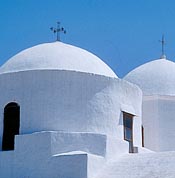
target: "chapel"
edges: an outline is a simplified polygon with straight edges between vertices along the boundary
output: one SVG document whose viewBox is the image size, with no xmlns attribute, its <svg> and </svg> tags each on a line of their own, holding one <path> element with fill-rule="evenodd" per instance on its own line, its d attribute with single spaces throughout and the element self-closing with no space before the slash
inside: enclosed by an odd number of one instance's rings
<svg viewBox="0 0 175 178">
<path fill-rule="evenodd" d="M 122 79 L 118 78 L 109 66 L 103 62 L 100 58 L 84 49 L 57 41 L 56 42 L 40 44 L 24 50 L 15 55 L 0 67 L 0 91 L 1 95 L 0 104 L 0 177 L 5 178 L 117 178 L 138 178 L 144 175 L 150 177 L 162 172 L 161 177 L 168 178 L 175 176 L 175 146 L 174 127 L 175 121 L 174 117 L 175 113 L 174 109 L 175 103 L 175 63 L 171 61 L 167 60 L 165 56 L 160 59 L 149 62 L 138 67 L 129 73 Z"/>
</svg>

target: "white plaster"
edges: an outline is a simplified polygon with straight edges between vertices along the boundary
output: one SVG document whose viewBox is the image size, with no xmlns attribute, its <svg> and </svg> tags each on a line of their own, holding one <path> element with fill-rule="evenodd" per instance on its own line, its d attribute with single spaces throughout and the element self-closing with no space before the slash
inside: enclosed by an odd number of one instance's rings
<svg viewBox="0 0 175 178">
<path fill-rule="evenodd" d="M 16 101 L 20 106 L 20 134 L 31 133 L 41 131 L 52 131 L 56 130 L 72 132 L 89 132 L 110 135 L 123 140 L 123 135 L 118 132 L 123 132 L 121 113 L 120 109 L 122 104 L 134 106 L 133 107 L 137 115 L 141 115 L 141 100 L 142 92 L 135 86 L 122 80 L 84 73 L 67 71 L 51 71 L 47 70 L 45 71 L 30 71 L 2 74 L 0 76 L 0 92 L 4 94 L 0 101 L 0 137 L 2 140 L 3 122 L 3 110 L 6 104 L 12 101 Z M 136 140 L 141 146 L 141 141 L 138 140 L 136 135 Z M 137 135 L 142 135 L 139 131 Z"/>
<path fill-rule="evenodd" d="M 7 151 L 5 152 L 0 152 L 0 177 L 5 178 L 12 178 L 13 176 L 13 172 L 14 166 L 13 168 L 14 162 L 14 151 Z"/>
<path fill-rule="evenodd" d="M 126 80 L 139 86 L 142 90 L 144 95 L 151 95 L 155 94 L 164 95 L 175 95 L 175 84 L 174 86 L 175 80 L 175 63 L 171 61 L 164 59 L 157 59 L 159 60 L 154 60 L 138 67 L 127 74 L 124 78 Z"/>
<path fill-rule="evenodd" d="M 42 44 L 26 49 L 14 56 L 5 63 L 0 69 L 0 73 L 5 73 L 22 71 L 31 70 L 66 70 L 77 71 L 96 74 L 117 78 L 116 74 L 99 58 L 91 53 L 85 50 L 71 45 L 65 44 L 61 42 L 55 42 L 51 43 L 48 43 Z"/>
<path fill-rule="evenodd" d="M 173 96 L 166 96 L 154 95 L 152 96 L 144 97 L 143 106 L 143 124 L 145 132 L 145 147 L 155 151 L 173 151 L 175 147 L 175 137 L 174 128 L 175 122 L 174 115 L 175 101 L 175 97 Z"/>
<path fill-rule="evenodd" d="M 175 138 L 174 128 L 175 122 L 174 117 L 175 111 L 174 113 L 175 103 L 175 63 L 171 61 L 164 59 L 159 59 L 147 63 L 140 66 L 135 69 L 125 76 L 124 79 L 137 85 L 142 89 L 143 93 L 142 120 L 144 128 L 144 144 L 146 148 L 156 151 L 173 151 L 175 147 L 175 142 L 174 138 Z M 138 122 L 133 126 L 139 127 L 135 126 L 139 123 Z"/>
<path fill-rule="evenodd" d="M 98 174 L 103 169 L 105 165 L 105 161 L 103 157 L 98 156 L 90 154 L 88 154 L 88 164 L 87 173 L 88 171 L 87 175 L 88 173 L 87 177 L 90 178 L 95 178 Z"/>
<path fill-rule="evenodd" d="M 69 132 L 70 133 L 62 132 L 52 132 L 51 137 L 51 146 L 52 144 L 51 151 L 52 149 L 52 154 L 57 154 L 69 152 L 78 150 L 80 151 L 84 151 L 84 152 L 93 154 L 105 157 L 106 155 L 106 145 L 107 139 L 105 135 L 91 133 L 87 133 Z"/>
<path fill-rule="evenodd" d="M 59 144 L 52 143 L 55 138 L 55 134 L 62 134 L 59 132 L 40 132 L 36 133 L 16 136 L 15 143 L 15 151 L 8 151 L 0 152 L 0 173 L 1 177 L 6 178 L 12 178 L 10 177 L 17 178 L 21 177 L 38 178 L 51 178 L 49 177 L 56 178 L 60 177 L 65 178 L 85 178 L 93 176 L 99 171 L 105 161 L 104 157 L 99 156 L 94 154 L 89 154 L 83 151 L 75 151 L 64 153 L 59 154 L 55 154 L 52 148 L 56 146 L 61 149 L 63 143 L 58 140 L 54 140 Z M 76 134 L 76 133 L 67 133 L 69 135 L 74 139 L 74 138 L 81 142 L 81 138 L 78 140 Z M 84 150 L 81 145 L 75 145 L 75 150 Z M 89 142 L 89 146 L 93 146 L 95 144 L 100 144 L 100 140 L 97 143 L 95 139 L 93 143 Z M 61 139 L 68 139 L 65 132 Z M 103 149 L 106 150 L 106 145 L 102 145 Z M 67 143 L 67 147 L 71 147 L 70 143 Z M 79 136 L 84 133 L 77 133 Z M 86 145 L 83 146 L 86 147 Z M 3 161 L 6 160 L 6 162 Z"/>
<path fill-rule="evenodd" d="M 132 114 L 132 115 L 136 115 L 136 113 L 133 106 L 131 105 L 129 105 L 121 104 L 121 111 L 124 112 Z"/>
<path fill-rule="evenodd" d="M 117 158 L 121 157 L 123 155 L 128 153 L 129 147 L 129 143 L 127 141 L 123 140 L 115 139 L 117 138 L 113 137 L 108 136 L 107 139 L 106 156 L 107 160 L 114 159 L 114 157 Z"/>
<path fill-rule="evenodd" d="M 151 150 L 144 147 L 138 147 L 138 153 L 152 153 L 155 152 Z"/>
<path fill-rule="evenodd" d="M 13 101 L 18 103 L 20 107 L 20 134 L 15 137 L 15 147 L 14 151 L 0 151 L 0 177 L 5 178 L 95 178 L 107 165 L 110 160 L 119 160 L 123 155 L 127 155 L 129 150 L 128 142 L 124 141 L 123 120 L 123 112 L 127 112 L 134 115 L 133 136 L 134 147 L 141 147 L 141 124 L 142 126 L 141 116 L 142 92 L 137 86 L 126 81 L 119 79 L 110 68 L 97 57 L 90 53 L 82 49 L 59 42 L 37 45 L 19 53 L 11 59 L 0 68 L 0 93 L 4 95 L 0 98 L 0 147 L 2 146 L 3 126 L 3 118 L 4 108 L 8 103 Z M 139 149 L 139 152 L 145 152 L 145 149 Z"/>
<path fill-rule="evenodd" d="M 175 174 L 175 152 L 162 152 L 158 153 L 151 153 L 133 154 L 129 154 L 124 156 L 119 159 L 115 159 L 111 160 L 106 164 L 104 169 L 95 177 L 98 178 L 147 178 L 174 178 Z"/>
</svg>

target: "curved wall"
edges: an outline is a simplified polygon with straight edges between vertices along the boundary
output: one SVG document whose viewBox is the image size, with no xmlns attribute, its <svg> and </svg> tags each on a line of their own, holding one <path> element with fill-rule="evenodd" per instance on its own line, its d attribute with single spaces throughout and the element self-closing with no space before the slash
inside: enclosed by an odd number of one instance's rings
<svg viewBox="0 0 175 178">
<path fill-rule="evenodd" d="M 124 110 L 136 114 L 135 125 L 134 131 L 135 135 L 135 144 L 139 145 L 141 141 L 140 128 L 141 123 L 140 119 L 141 111 L 141 97 L 142 95 L 140 89 L 136 86 L 122 80 L 103 76 L 78 72 L 52 70 L 52 71 L 47 70 L 45 71 L 30 71 L 2 74 L 0 76 L 0 91 L 1 95 L 0 104 L 0 139 L 2 139 L 3 121 L 3 110 L 6 104 L 13 101 L 17 102 L 20 106 L 20 134 L 30 133 L 40 131 L 61 130 L 71 132 L 86 132 L 101 133 L 115 137 L 119 139 L 123 139 L 123 121 L 121 117 L 121 112 L 124 105 Z"/>
</svg>

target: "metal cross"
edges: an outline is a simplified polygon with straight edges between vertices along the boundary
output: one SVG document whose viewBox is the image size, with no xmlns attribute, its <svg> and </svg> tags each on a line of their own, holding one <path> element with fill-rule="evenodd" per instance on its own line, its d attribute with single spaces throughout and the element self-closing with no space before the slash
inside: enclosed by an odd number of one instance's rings
<svg viewBox="0 0 175 178">
<path fill-rule="evenodd" d="M 51 27 L 50 30 L 53 31 L 54 34 L 58 34 L 57 35 L 56 41 L 60 41 L 60 32 L 64 32 L 62 33 L 66 34 L 66 30 L 62 27 L 60 27 L 60 22 L 57 22 L 57 27 L 55 28 L 56 27 Z"/>
<path fill-rule="evenodd" d="M 164 35 L 162 35 L 162 40 L 159 40 L 160 43 L 161 41 L 162 47 L 162 57 L 165 56 L 164 52 L 165 42 Z"/>
</svg>

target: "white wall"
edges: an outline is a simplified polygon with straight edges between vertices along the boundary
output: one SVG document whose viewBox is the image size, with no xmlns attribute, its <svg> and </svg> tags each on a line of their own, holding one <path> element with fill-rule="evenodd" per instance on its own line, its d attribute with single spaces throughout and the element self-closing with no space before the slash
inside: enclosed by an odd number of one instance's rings
<svg viewBox="0 0 175 178">
<path fill-rule="evenodd" d="M 154 151 L 170 151 L 174 150 L 175 146 L 175 117 L 175 96 L 162 96 L 158 95 L 156 96 L 146 96 L 144 97 L 143 106 L 143 124 L 145 132 L 145 147 L 150 149 Z"/>
<path fill-rule="evenodd" d="M 26 177 L 31 178 L 69 178 L 67 177 L 74 178 L 87 178 L 87 170 L 88 164 L 87 160 L 89 156 L 85 153 L 70 154 L 52 155 L 51 149 L 52 145 L 52 132 L 42 132 L 38 133 L 25 135 L 20 135 L 16 137 L 15 142 L 14 158 L 12 164 L 13 168 L 11 174 L 13 176 L 9 177 L 6 170 L 2 175 L 0 166 L 0 177 L 7 178 L 22 178 Z M 3 152 L 4 154 L 8 154 L 7 152 Z M 65 139 L 63 135 L 62 139 Z M 61 145 L 58 146 L 61 147 Z"/>
<path fill-rule="evenodd" d="M 13 172 L 14 166 L 13 168 L 14 160 L 14 151 L 7 151 L 5 152 L 0 152 L 0 177 L 5 178 L 12 178 L 13 176 Z"/>
<path fill-rule="evenodd" d="M 74 151 L 84 151 L 84 152 L 93 154 L 105 157 L 106 156 L 107 138 L 105 135 L 89 133 L 71 132 L 68 133 L 64 132 L 51 132 L 52 141 L 51 144 L 52 154 L 59 154 Z"/>
<path fill-rule="evenodd" d="M 0 74 L 0 91 L 1 95 L 0 106 L 0 140 L 2 140 L 3 124 L 3 110 L 6 104 L 12 101 L 17 102 L 20 106 L 20 134 L 36 132 L 37 131 L 61 130 L 69 132 L 88 132 L 99 133 L 113 136 L 119 139 L 123 139 L 123 125 L 121 116 L 122 108 L 125 105 L 129 112 L 134 112 L 138 117 L 135 123 L 139 129 L 134 128 L 135 138 L 135 145 L 141 145 L 140 121 L 141 109 L 141 97 L 142 95 L 140 89 L 136 86 L 125 81 L 118 79 L 86 73 L 66 71 L 57 71 L 59 70 L 51 71 L 48 70 L 40 71 L 29 71 L 5 74 Z"/>
<path fill-rule="evenodd" d="M 159 98 L 159 116 L 160 120 L 159 124 L 160 134 L 160 140 L 159 144 L 160 150 L 165 151 L 169 151 L 175 150 L 175 97 L 171 97 L 171 96 L 169 97 L 163 97 Z"/>
<path fill-rule="evenodd" d="M 96 174 L 105 163 L 106 148 L 106 144 L 101 143 L 106 142 L 106 138 L 104 135 L 81 133 L 72 133 L 50 132 L 39 132 L 37 133 L 21 135 L 16 136 L 15 141 L 15 151 L 6 151 L 0 152 L 0 177 L 5 178 L 17 178 L 21 177 L 38 178 L 85 178 L 89 177 L 90 178 Z M 103 148 L 104 152 L 100 157 L 99 154 Z M 87 152 L 95 152 L 98 154 L 91 154 Z M 95 147 L 96 144 L 101 146 L 101 148 Z M 64 153 L 61 152 L 64 148 Z M 75 142 L 76 140 L 77 144 Z"/>
<path fill-rule="evenodd" d="M 157 151 L 159 150 L 159 136 L 158 127 L 159 129 L 158 122 L 158 110 L 157 97 L 155 96 L 156 97 L 146 96 L 148 97 L 144 97 L 143 104 L 142 117 L 142 121 L 144 129 L 144 143 L 145 147 L 152 150 Z"/>
</svg>

